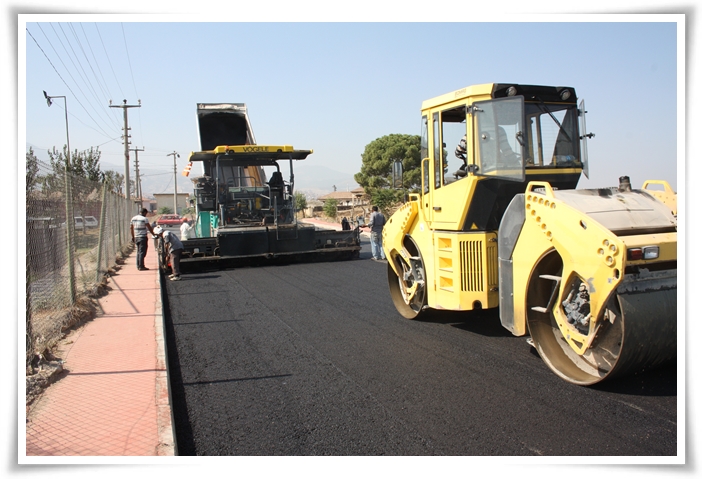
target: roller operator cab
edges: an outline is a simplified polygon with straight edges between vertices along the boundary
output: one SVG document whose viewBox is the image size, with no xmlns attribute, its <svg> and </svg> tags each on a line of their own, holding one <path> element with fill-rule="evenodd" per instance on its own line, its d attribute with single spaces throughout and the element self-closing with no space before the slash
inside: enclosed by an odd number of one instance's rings
<svg viewBox="0 0 702 479">
<path fill-rule="evenodd" d="M 516 336 L 528 335 L 545 363 L 560 377 L 575 384 L 591 385 L 604 379 L 658 365 L 675 358 L 677 329 L 677 197 L 666 181 L 647 181 L 642 189 L 632 189 L 626 176 L 616 188 L 576 189 L 581 174 L 587 175 L 586 141 L 593 136 L 585 128 L 585 111 L 573 88 L 509 84 L 485 84 L 465 88 L 422 103 L 422 145 L 421 187 L 388 221 L 383 232 L 383 245 L 388 262 L 388 278 L 391 297 L 398 311 L 408 319 L 418 318 L 429 309 L 464 311 L 498 307 L 502 325 Z M 459 162 L 454 172 L 448 161 Z"/>
</svg>

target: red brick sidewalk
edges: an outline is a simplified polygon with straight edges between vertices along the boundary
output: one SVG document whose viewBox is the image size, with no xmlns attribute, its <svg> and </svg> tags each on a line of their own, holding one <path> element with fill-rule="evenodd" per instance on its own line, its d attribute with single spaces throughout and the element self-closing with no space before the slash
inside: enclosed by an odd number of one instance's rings
<svg viewBox="0 0 702 479">
<path fill-rule="evenodd" d="M 135 251 L 127 258 L 126 263 L 108 283 L 112 290 L 98 302 L 101 310 L 98 317 L 70 335 L 57 355 L 64 361 L 64 376 L 46 389 L 28 412 L 26 427 L 26 456 L 174 456 L 174 444 L 168 391 L 159 277 L 155 252 L 151 244 L 144 264 L 151 270 L 141 271 L 136 270 Z M 23 461 L 20 449 L 20 463 L 37 463 L 28 459 Z"/>
</svg>

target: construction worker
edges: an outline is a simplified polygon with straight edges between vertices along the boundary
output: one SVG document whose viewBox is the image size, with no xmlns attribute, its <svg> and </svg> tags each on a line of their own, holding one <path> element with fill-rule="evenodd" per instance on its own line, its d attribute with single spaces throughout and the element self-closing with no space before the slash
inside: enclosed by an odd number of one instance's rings
<svg viewBox="0 0 702 479">
<path fill-rule="evenodd" d="M 193 237 L 194 236 L 194 232 L 192 227 L 190 224 L 190 220 L 186 218 L 183 222 L 180 228 L 180 237 L 181 241 L 187 240 Z"/>
<path fill-rule="evenodd" d="M 162 227 L 157 227 L 154 231 L 156 235 L 161 237 L 163 239 L 164 245 L 168 254 L 168 259 L 171 265 L 172 273 L 168 278 L 172 281 L 178 281 L 181 279 L 180 272 L 180 259 L 184 248 L 182 243 L 175 234 L 169 231 L 164 231 Z"/>
<path fill-rule="evenodd" d="M 150 269 L 145 267 L 144 260 L 148 250 L 148 240 L 147 231 L 154 235 L 154 231 L 146 216 L 148 212 L 147 208 L 142 208 L 139 213 L 132 218 L 130 224 L 130 229 L 132 238 L 132 242 L 136 245 L 137 249 L 136 261 L 138 270 L 142 271 Z"/>
</svg>

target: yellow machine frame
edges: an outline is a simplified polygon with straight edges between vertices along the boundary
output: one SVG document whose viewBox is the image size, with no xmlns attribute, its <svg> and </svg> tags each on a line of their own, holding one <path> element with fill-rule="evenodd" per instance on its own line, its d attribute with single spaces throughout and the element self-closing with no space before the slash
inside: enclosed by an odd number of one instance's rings
<svg viewBox="0 0 702 479">
<path fill-rule="evenodd" d="M 580 143 L 593 135 L 578 132 L 576 116 L 584 128 L 584 104 L 576 109 L 575 91 L 568 87 L 547 87 L 500 84 L 485 84 L 465 88 L 422 102 L 423 131 L 420 193 L 410 194 L 408 202 L 389 218 L 383 232 L 383 245 L 388 262 L 388 278 L 392 300 L 402 315 L 413 320 L 426 309 L 462 311 L 499 307 L 502 325 L 516 336 L 530 334 L 541 357 L 562 378 L 585 386 L 643 365 L 655 365 L 674 357 L 677 277 L 677 197 L 666 181 L 648 180 L 641 190 L 632 190 L 626 177 L 622 177 L 618 188 L 575 191 L 581 173 L 587 174 L 587 159 L 581 156 Z M 454 181 L 446 175 L 446 162 L 452 144 L 447 145 L 443 126 L 465 123 L 465 163 L 462 176 L 456 171 Z M 540 127 L 551 118 L 558 128 L 552 157 L 545 158 Z M 519 164 L 509 163 L 509 145 L 503 147 L 509 115 L 519 118 L 510 138 L 520 150 Z M 584 303 L 587 309 L 579 316 L 571 309 Z M 559 121 L 552 112 L 566 112 Z M 645 249 L 651 256 L 634 256 Z"/>
</svg>

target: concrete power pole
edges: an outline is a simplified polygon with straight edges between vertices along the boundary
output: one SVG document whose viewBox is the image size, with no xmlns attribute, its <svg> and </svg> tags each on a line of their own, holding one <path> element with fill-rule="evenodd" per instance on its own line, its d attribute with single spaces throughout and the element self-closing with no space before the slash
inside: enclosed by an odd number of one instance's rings
<svg viewBox="0 0 702 479">
<path fill-rule="evenodd" d="M 166 156 L 173 156 L 174 158 L 174 213 L 177 214 L 177 168 L 176 159 L 180 157 L 180 155 L 175 151 L 171 153 Z"/>
<path fill-rule="evenodd" d="M 129 170 L 129 137 L 130 139 L 128 124 L 128 117 L 127 112 L 128 108 L 140 107 L 142 101 L 138 100 L 139 105 L 127 105 L 127 99 L 123 100 L 123 105 L 112 105 L 111 99 L 109 107 L 116 108 L 122 108 L 124 116 L 124 133 L 123 137 L 124 143 L 125 165 L 125 193 L 128 204 L 131 203 Z"/>
<path fill-rule="evenodd" d="M 139 206 L 139 212 L 143 207 L 143 203 L 142 199 L 143 195 L 141 188 L 141 178 L 139 173 L 138 152 L 140 151 L 144 151 L 144 148 L 141 149 L 135 148 L 129 150 L 135 152 L 135 171 L 136 175 L 135 182 L 137 191 L 137 195 Z"/>
</svg>

